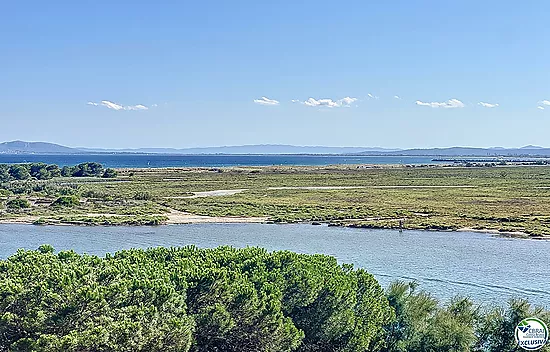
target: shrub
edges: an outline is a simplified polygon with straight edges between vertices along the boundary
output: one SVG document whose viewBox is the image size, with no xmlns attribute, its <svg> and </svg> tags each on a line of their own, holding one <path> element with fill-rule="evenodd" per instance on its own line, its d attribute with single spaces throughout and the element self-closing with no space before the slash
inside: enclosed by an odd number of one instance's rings
<svg viewBox="0 0 550 352">
<path fill-rule="evenodd" d="M 0 183 L 10 181 L 11 177 L 10 173 L 9 172 L 10 167 L 8 165 L 4 164 L 0 164 Z"/>
<path fill-rule="evenodd" d="M 77 165 L 73 168 L 71 176 L 76 177 L 99 177 L 103 175 L 104 171 L 103 167 L 101 164 L 94 162 L 88 162 L 82 163 Z"/>
<path fill-rule="evenodd" d="M 134 195 L 134 199 L 137 200 L 152 200 L 153 198 L 153 196 L 148 192 L 138 192 Z"/>
<path fill-rule="evenodd" d="M 25 180 L 31 177 L 31 176 L 28 169 L 27 169 L 25 165 L 14 165 L 10 166 L 9 171 L 10 176 L 16 180 Z"/>
<path fill-rule="evenodd" d="M 104 178 L 116 178 L 117 176 L 117 171 L 111 168 L 106 168 L 102 176 Z"/>
<path fill-rule="evenodd" d="M 51 205 L 56 206 L 71 207 L 79 204 L 79 199 L 77 196 L 73 195 L 69 195 L 65 196 L 61 196 L 54 201 Z"/>
<path fill-rule="evenodd" d="M 66 177 L 70 177 L 72 176 L 74 171 L 74 167 L 64 166 L 63 167 L 61 170 L 61 176 Z"/>
<path fill-rule="evenodd" d="M 9 209 L 15 209 L 30 208 L 31 205 L 30 204 L 28 200 L 22 198 L 19 198 L 10 200 L 6 203 L 6 207 Z"/>
<path fill-rule="evenodd" d="M 89 189 L 91 190 L 84 190 L 81 194 L 83 197 L 90 198 L 100 199 L 105 200 L 109 200 L 114 199 L 112 195 L 105 191 L 101 190 Z"/>
</svg>

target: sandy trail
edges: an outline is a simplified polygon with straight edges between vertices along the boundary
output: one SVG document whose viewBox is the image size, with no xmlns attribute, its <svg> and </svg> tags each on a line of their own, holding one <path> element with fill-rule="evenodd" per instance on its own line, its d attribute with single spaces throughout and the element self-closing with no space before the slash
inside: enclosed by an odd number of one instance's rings
<svg viewBox="0 0 550 352">
<path fill-rule="evenodd" d="M 212 223 L 263 223 L 269 219 L 266 217 L 216 217 L 196 215 L 191 213 L 183 212 L 172 209 L 170 213 L 165 214 L 168 218 L 167 224 L 169 224 Z"/>
<path fill-rule="evenodd" d="M 41 217 L 37 216 L 22 216 L 22 217 L 7 219 L 2 219 L 0 220 L 0 224 L 31 224 L 38 220 Z"/>
<path fill-rule="evenodd" d="M 166 199 L 187 199 L 198 198 L 211 197 L 224 196 L 228 196 L 240 193 L 249 190 L 247 189 L 234 189 L 232 190 L 215 190 L 211 191 L 193 192 L 192 191 L 193 195 L 189 196 L 173 196 L 163 197 Z"/>
<path fill-rule="evenodd" d="M 228 196 L 240 193 L 249 190 L 247 189 L 235 189 L 231 190 L 216 190 L 212 191 L 196 192 L 192 192 L 195 194 L 186 198 L 196 198 L 209 197 L 224 196 Z"/>
<path fill-rule="evenodd" d="M 427 188 L 475 188 L 478 186 L 462 185 L 388 185 L 382 185 L 380 186 L 292 186 L 270 187 L 263 189 L 266 190 L 337 190 L 360 189 L 381 189 L 404 188 L 418 189 Z M 233 189 L 231 190 L 219 190 L 196 192 L 191 192 L 195 194 L 188 196 L 173 196 L 163 197 L 166 199 L 182 199 L 203 198 L 208 197 L 229 196 L 241 193 L 251 189 Z"/>
<path fill-rule="evenodd" d="M 279 190 L 292 189 L 301 190 L 299 189 L 308 190 L 335 190 L 358 189 L 376 189 L 399 188 L 475 188 L 478 186 L 462 185 L 383 185 L 379 186 L 302 186 L 280 187 L 270 187 L 266 189 L 271 190 Z"/>
</svg>

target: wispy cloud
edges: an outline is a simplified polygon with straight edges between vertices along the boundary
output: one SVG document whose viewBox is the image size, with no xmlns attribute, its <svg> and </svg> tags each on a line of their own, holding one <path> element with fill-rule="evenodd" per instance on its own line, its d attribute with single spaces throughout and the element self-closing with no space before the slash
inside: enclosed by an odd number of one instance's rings
<svg viewBox="0 0 550 352">
<path fill-rule="evenodd" d="M 302 102 L 298 100 L 292 100 L 292 102 L 298 103 L 298 102 L 311 107 L 324 107 L 333 108 L 346 107 L 350 107 L 352 103 L 353 103 L 359 100 L 353 97 L 345 97 L 341 99 L 335 100 L 329 98 L 317 99 L 311 97 L 306 100 Z"/>
<path fill-rule="evenodd" d="M 379 97 L 374 95 L 370 93 L 368 93 L 367 96 L 368 98 L 375 99 L 379 99 Z"/>
<path fill-rule="evenodd" d="M 94 102 L 88 102 L 87 105 L 96 106 L 101 106 L 114 110 L 118 111 L 123 110 L 128 111 L 147 110 L 150 108 L 146 106 L 141 104 L 125 106 L 122 105 L 108 100 L 104 100 L 98 103 Z"/>
<path fill-rule="evenodd" d="M 461 108 L 466 107 L 464 103 L 457 99 L 450 99 L 450 100 L 443 102 L 423 102 L 418 100 L 417 99 L 416 104 L 420 106 L 426 106 L 434 108 Z"/>
<path fill-rule="evenodd" d="M 394 95 L 394 98 L 400 100 L 401 100 L 401 97 L 397 95 Z"/>
<path fill-rule="evenodd" d="M 262 105 L 278 105 L 280 104 L 279 101 L 267 98 L 268 97 L 262 97 L 259 99 L 254 99 L 254 103 L 256 103 Z"/>
<path fill-rule="evenodd" d="M 137 104 L 139 105 L 129 106 L 125 107 L 125 110 L 146 110 L 150 109 L 148 107 L 141 104 Z"/>
<path fill-rule="evenodd" d="M 121 105 L 110 101 L 104 100 L 105 101 L 101 101 L 101 105 L 106 107 L 110 109 L 117 110 L 124 110 L 124 106 Z"/>
<path fill-rule="evenodd" d="M 490 108 L 494 108 L 499 106 L 499 104 L 497 103 L 494 104 L 485 102 L 480 102 L 477 104 L 483 107 Z"/>
<path fill-rule="evenodd" d="M 550 100 L 543 100 L 538 102 L 539 106 L 536 107 L 541 110 L 545 110 L 545 107 L 549 107 L 550 105 Z"/>
</svg>

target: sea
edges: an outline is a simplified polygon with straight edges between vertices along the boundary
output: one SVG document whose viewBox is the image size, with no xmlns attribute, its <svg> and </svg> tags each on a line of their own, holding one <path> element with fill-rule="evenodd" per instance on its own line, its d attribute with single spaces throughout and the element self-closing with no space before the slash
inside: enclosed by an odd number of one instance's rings
<svg viewBox="0 0 550 352">
<path fill-rule="evenodd" d="M 41 162 L 63 166 L 70 166 L 85 162 L 100 162 L 104 167 L 117 168 L 153 168 L 176 167 L 225 167 L 248 166 L 318 166 L 342 164 L 411 165 L 444 164 L 445 162 L 433 161 L 433 157 L 427 156 L 368 156 L 346 155 L 227 155 L 189 155 L 145 154 L 82 154 L 60 155 L 34 155 L 0 154 L 0 164 L 28 163 Z"/>
</svg>

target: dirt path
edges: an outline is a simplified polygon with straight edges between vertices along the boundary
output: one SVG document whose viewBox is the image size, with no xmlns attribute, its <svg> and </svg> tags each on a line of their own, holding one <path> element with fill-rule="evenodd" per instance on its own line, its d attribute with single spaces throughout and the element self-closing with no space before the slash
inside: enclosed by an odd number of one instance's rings
<svg viewBox="0 0 550 352">
<path fill-rule="evenodd" d="M 267 221 L 268 217 L 216 217 L 196 215 L 191 213 L 183 212 L 172 209 L 170 213 L 164 215 L 168 217 L 167 224 L 180 224 L 203 223 L 261 223 Z"/>
<path fill-rule="evenodd" d="M 415 189 L 424 188 L 475 188 L 478 186 L 462 185 L 424 185 L 426 186 L 418 185 L 389 185 L 385 186 L 380 186 L 293 186 L 269 187 L 265 190 L 337 190 L 360 189 L 381 189 L 404 188 L 411 188 Z M 218 190 L 197 192 L 193 192 L 194 194 L 190 196 L 173 196 L 163 197 L 166 199 L 186 199 L 210 197 L 225 196 L 230 196 L 250 190 L 248 189 L 233 189 L 231 190 Z"/>
<path fill-rule="evenodd" d="M 217 190 L 211 191 L 197 192 L 193 192 L 194 194 L 193 196 L 189 196 L 186 198 L 194 198 L 209 197 L 224 196 L 228 196 L 240 193 L 249 190 L 247 189 L 236 189 L 232 190 Z"/>
<path fill-rule="evenodd" d="M 231 190 L 215 190 L 211 191 L 195 192 L 191 192 L 194 194 L 190 196 L 183 196 L 163 197 L 166 199 L 187 199 L 198 198 L 211 197 L 224 196 L 228 196 L 240 193 L 249 190 L 247 189 L 235 189 Z"/>
<path fill-rule="evenodd" d="M 475 188 L 478 186 L 462 185 L 386 185 L 388 186 L 383 185 L 381 186 L 303 186 L 281 187 L 270 187 L 266 189 L 271 190 L 279 190 L 292 189 L 301 190 L 299 189 L 308 190 L 335 190 L 358 189 L 376 189 L 399 188 Z"/>
<path fill-rule="evenodd" d="M 32 216 L 28 215 L 30 216 L 24 216 L 16 218 L 8 219 L 2 219 L 0 220 L 0 224 L 31 224 L 38 220 L 41 217 L 37 216 Z"/>
</svg>

